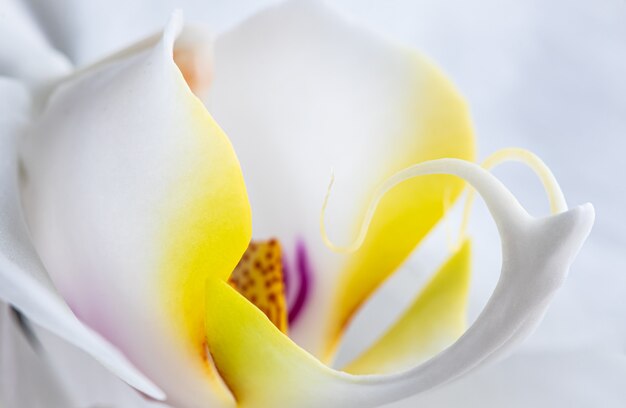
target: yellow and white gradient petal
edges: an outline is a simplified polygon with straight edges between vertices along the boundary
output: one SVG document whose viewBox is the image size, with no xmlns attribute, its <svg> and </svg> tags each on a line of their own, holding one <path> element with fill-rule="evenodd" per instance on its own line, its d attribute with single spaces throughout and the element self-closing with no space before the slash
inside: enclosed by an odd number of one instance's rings
<svg viewBox="0 0 626 408">
<path fill-rule="evenodd" d="M 204 329 L 205 280 L 209 277 L 226 280 L 247 247 L 251 233 L 250 207 L 238 160 L 228 139 L 190 89 L 173 58 L 176 40 L 182 29 L 182 15 L 176 12 L 159 40 L 153 43 L 149 40 L 81 72 L 57 87 L 23 147 L 26 178 L 23 197 L 29 225 L 36 248 L 54 283 L 78 317 L 113 343 L 144 373 L 165 391 L 168 403 L 178 407 L 231 406 L 234 400 L 217 375 L 206 353 Z"/>
<path fill-rule="evenodd" d="M 359 357 L 342 370 L 355 374 L 381 374 L 401 371 L 424 361 L 440 352 L 460 337 L 466 329 L 466 309 L 470 284 L 471 252 L 470 241 L 466 239 L 463 243 L 444 263 L 409 307 L 384 335 Z"/>
<path fill-rule="evenodd" d="M 251 199 L 255 237 L 278 237 L 287 255 L 303 240 L 311 260 L 312 278 L 310 300 L 290 330 L 295 340 L 316 355 L 331 358 L 338 340 L 354 312 L 403 261 L 443 215 L 445 205 L 453 201 L 463 187 L 463 182 L 450 176 L 438 175 L 408 181 L 386 196 L 380 204 L 366 240 L 358 252 L 348 256 L 331 252 L 319 237 L 319 208 L 333 168 L 337 176 L 335 192 L 328 206 L 327 222 L 329 235 L 337 242 L 345 242 L 352 237 L 376 186 L 397 171 L 414 163 L 445 157 L 473 160 L 475 147 L 466 105 L 453 86 L 429 60 L 412 49 L 394 43 L 345 18 L 321 0 L 286 1 L 261 12 L 215 39 L 216 74 L 207 102 L 211 111 L 230 137 L 241 160 Z"/>
<path fill-rule="evenodd" d="M 207 293 L 207 343 L 216 365 L 241 407 L 374 407 L 413 395 L 455 380 L 491 360 L 502 356 L 531 333 L 542 318 L 555 292 L 562 284 L 573 260 L 590 231 L 594 220 L 593 206 L 588 204 L 545 217 L 536 218 L 529 215 L 500 181 L 478 165 L 457 159 L 441 159 L 416 165 L 394 175 L 379 191 L 378 198 L 398 184 L 412 178 L 429 174 L 452 174 L 463 178 L 475 187 L 484 199 L 497 225 L 502 240 L 503 262 L 499 282 L 483 312 L 461 338 L 443 352 L 424 363 L 401 373 L 382 375 L 352 375 L 330 369 L 298 346 L 275 327 L 266 316 L 226 283 L 217 279 L 209 279 Z M 217 307 L 228 303 L 228 308 Z"/>
</svg>

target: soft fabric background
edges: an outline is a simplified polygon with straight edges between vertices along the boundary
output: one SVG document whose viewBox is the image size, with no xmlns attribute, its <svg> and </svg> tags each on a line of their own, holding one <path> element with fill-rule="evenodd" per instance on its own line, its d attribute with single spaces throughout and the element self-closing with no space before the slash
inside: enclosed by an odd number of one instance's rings
<svg viewBox="0 0 626 408">
<path fill-rule="evenodd" d="M 626 164 L 622 156 L 626 145 L 626 8 L 625 0 L 573 1 L 476 1 L 342 0 L 333 2 L 340 9 L 387 36 L 418 49 L 431 57 L 452 79 L 470 104 L 481 158 L 502 147 L 521 146 L 538 153 L 554 171 L 571 205 L 592 201 L 598 214 L 594 231 L 573 266 L 569 280 L 559 294 L 539 330 L 512 357 L 484 369 L 466 379 L 393 406 L 466 407 L 482 406 L 505 407 L 623 407 L 626 400 L 626 217 L 622 214 L 626 203 Z M 47 25 L 49 33 L 60 48 L 64 48 L 79 65 L 87 63 L 161 27 L 174 7 L 182 7 L 188 20 L 209 25 L 217 34 L 273 1 L 215 1 L 154 2 L 149 11 L 130 0 L 114 0 L 107 7 L 111 16 L 97 15 L 85 1 L 73 15 L 46 16 L 61 23 Z M 475 243 L 474 273 L 470 304 L 470 319 L 475 318 L 494 285 L 499 271 L 498 239 L 495 228 L 483 206 L 477 206 L 470 231 Z M 547 212 L 547 203 L 538 181 L 522 166 L 510 165 L 496 171 L 535 215 Z M 88 24 L 89 28 L 79 42 L 70 36 Z"/>
</svg>

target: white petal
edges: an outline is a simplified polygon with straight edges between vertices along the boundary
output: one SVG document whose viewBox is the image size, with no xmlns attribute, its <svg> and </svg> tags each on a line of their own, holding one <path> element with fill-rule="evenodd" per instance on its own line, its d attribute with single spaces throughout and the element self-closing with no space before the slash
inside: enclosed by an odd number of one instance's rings
<svg viewBox="0 0 626 408">
<path fill-rule="evenodd" d="M 169 403 L 181 407 L 235 403 L 207 358 L 204 342 L 203 282 L 209 274 L 228 277 L 250 241 L 250 209 L 239 163 L 227 138 L 189 88 L 173 59 L 174 44 L 182 29 L 182 14 L 176 13 L 156 44 L 149 39 L 83 71 L 60 85 L 50 97 L 45 110 L 31 131 L 24 149 L 26 174 L 24 204 L 34 243 L 54 283 L 78 317 L 117 346 L 150 378 L 166 392 Z"/>
<path fill-rule="evenodd" d="M 163 403 L 155 402 L 120 380 L 117 376 L 97 362 L 89 355 L 54 335 L 40 328 L 34 327 L 37 340 L 40 344 L 40 354 L 44 356 L 46 360 L 57 375 L 56 381 L 64 386 L 66 394 L 76 403 L 72 407 L 87 408 L 103 407 L 118 408 L 130 407 L 135 408 L 167 408 Z"/>
<path fill-rule="evenodd" d="M 60 0 L 52 2 L 44 0 L 24 0 L 28 5 L 25 15 L 36 24 L 37 30 L 45 34 L 43 38 L 62 54 L 78 65 L 83 66 L 94 62 L 113 52 L 123 48 L 160 29 L 164 20 L 169 16 L 175 6 L 182 9 L 186 14 L 190 22 L 210 28 L 214 32 L 219 32 L 237 23 L 250 14 L 272 3 L 272 0 L 256 0 L 252 2 L 240 2 L 236 4 L 211 1 L 207 2 L 199 2 L 195 0 L 179 0 L 175 2 L 160 0 L 112 0 L 104 2 L 87 2 L 79 0 Z M 15 3 L 19 0 L 3 0 L 4 4 Z"/>
<path fill-rule="evenodd" d="M 60 382 L 56 374 L 47 360 L 40 355 L 39 345 L 28 340 L 20 325 L 17 315 L 4 303 L 0 303 L 0 405 L 8 407 L 27 407 L 31 408 L 64 407 L 73 408 L 75 405 Z"/>
<path fill-rule="evenodd" d="M 80 66 L 90 63 L 139 40 L 144 37 L 158 30 L 167 16 L 172 10 L 152 1 L 138 0 L 115 0 L 103 2 L 87 2 L 75 0 L 62 0 L 51 2 L 44 0 L 29 0 L 29 6 L 32 14 L 41 25 L 49 40 L 76 64 Z"/>
<path fill-rule="evenodd" d="M 133 367 L 120 352 L 79 321 L 70 310 L 54 288 L 31 243 L 20 205 L 20 192 L 18 186 L 18 177 L 17 142 L 23 136 L 25 124 L 30 107 L 26 91 L 14 82 L 0 78 L 0 127 L 1 131 L 0 140 L 0 227 L 0 298 L 14 305 L 27 315 L 29 319 L 55 333 L 91 354 L 102 363 L 126 381 L 144 392 L 157 398 L 163 398 L 162 392 Z"/>
<path fill-rule="evenodd" d="M 26 6 L 16 0 L 4 0 L 0 5 L 0 76 L 12 77 L 33 85 L 44 85 L 46 82 L 68 73 L 71 68 L 71 64 L 48 40 L 33 18 L 29 15 Z"/>
</svg>

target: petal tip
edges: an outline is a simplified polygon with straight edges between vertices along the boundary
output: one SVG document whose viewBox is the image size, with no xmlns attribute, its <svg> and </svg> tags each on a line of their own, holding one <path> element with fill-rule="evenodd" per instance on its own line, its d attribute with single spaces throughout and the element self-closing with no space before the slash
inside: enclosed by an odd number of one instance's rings
<svg viewBox="0 0 626 408">
<path fill-rule="evenodd" d="M 184 24 L 184 14 L 182 9 L 175 9 L 172 13 L 167 23 L 163 32 L 162 41 L 163 44 L 168 53 L 172 53 L 175 41 L 182 31 Z"/>
</svg>

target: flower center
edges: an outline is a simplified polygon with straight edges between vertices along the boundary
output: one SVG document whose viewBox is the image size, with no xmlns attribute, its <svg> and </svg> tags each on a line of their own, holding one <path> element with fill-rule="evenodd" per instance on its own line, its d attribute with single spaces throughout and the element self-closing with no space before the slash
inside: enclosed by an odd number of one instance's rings
<svg viewBox="0 0 626 408">
<path fill-rule="evenodd" d="M 283 269 L 281 247 L 276 238 L 265 241 L 254 240 L 250 244 L 231 275 L 229 281 L 230 285 L 257 307 L 268 317 L 273 324 L 283 332 L 287 333 L 288 326 L 287 317 L 287 309 L 283 276 Z"/>
</svg>

